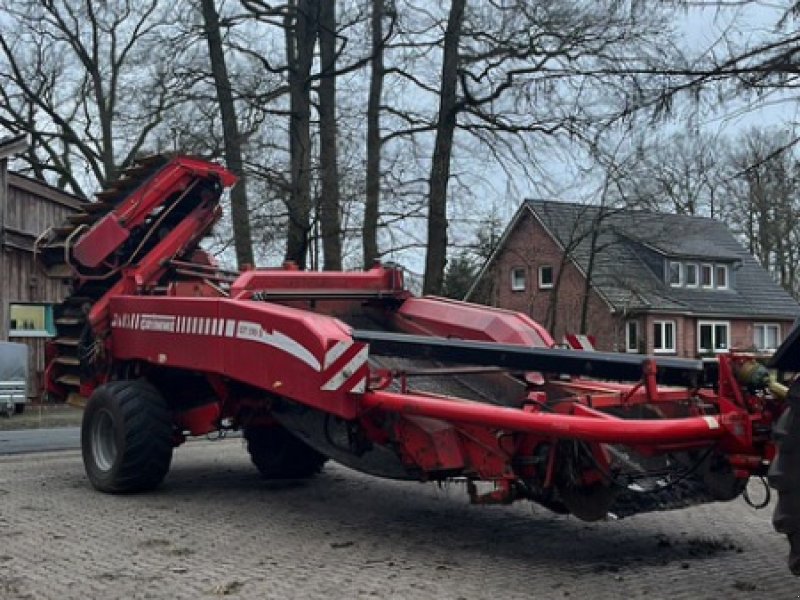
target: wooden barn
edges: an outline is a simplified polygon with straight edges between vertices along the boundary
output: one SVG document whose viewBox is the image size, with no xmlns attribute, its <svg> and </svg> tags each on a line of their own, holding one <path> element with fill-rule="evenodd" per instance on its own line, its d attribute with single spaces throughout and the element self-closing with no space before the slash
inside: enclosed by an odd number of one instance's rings
<svg viewBox="0 0 800 600">
<path fill-rule="evenodd" d="M 0 340 L 24 343 L 29 346 L 29 378 L 28 394 L 31 398 L 41 395 L 45 361 L 44 356 L 44 344 L 54 335 L 53 306 L 66 296 L 67 288 L 59 281 L 45 277 L 34 257 L 34 246 L 39 235 L 50 227 L 61 224 L 68 215 L 78 211 L 84 200 L 53 187 L 42 181 L 8 171 L 8 162 L 14 155 L 27 150 L 27 139 L 20 137 L 0 139 Z"/>
</svg>

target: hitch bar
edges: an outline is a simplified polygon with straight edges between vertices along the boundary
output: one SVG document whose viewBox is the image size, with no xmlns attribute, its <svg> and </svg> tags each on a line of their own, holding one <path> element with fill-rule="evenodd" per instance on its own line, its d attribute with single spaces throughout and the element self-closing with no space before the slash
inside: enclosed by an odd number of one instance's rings
<svg viewBox="0 0 800 600">
<path fill-rule="evenodd" d="M 537 348 L 497 343 L 366 330 L 352 330 L 352 338 L 357 341 L 368 343 L 372 355 L 430 359 L 451 363 L 487 366 L 495 366 L 524 371 L 536 371 L 555 374 L 582 375 L 602 379 L 631 382 L 641 381 L 645 364 L 650 360 L 656 367 L 656 379 L 660 384 L 697 388 L 705 380 L 702 361 L 698 360 L 667 357 L 654 357 L 607 352 L 581 351 L 553 348 Z"/>
</svg>

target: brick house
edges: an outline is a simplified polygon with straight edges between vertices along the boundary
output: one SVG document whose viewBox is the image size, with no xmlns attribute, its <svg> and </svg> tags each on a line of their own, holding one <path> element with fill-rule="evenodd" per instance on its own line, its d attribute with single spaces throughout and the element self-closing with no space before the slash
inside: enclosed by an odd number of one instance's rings
<svg viewBox="0 0 800 600">
<path fill-rule="evenodd" d="M 598 349 L 695 357 L 735 348 L 769 352 L 777 347 L 800 315 L 800 305 L 773 280 L 721 222 L 704 217 L 664 214 L 551 201 L 528 200 L 520 207 L 469 292 L 467 299 L 527 313 L 547 327 L 558 341 L 567 333 L 587 333 L 595 336 Z"/>
</svg>

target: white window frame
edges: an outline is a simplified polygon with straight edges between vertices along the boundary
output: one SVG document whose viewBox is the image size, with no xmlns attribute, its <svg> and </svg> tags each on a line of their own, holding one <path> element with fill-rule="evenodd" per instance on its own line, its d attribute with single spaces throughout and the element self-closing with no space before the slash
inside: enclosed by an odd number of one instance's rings
<svg viewBox="0 0 800 600">
<path fill-rule="evenodd" d="M 523 267 L 513 267 L 510 272 L 511 291 L 525 291 L 526 287 L 527 277 L 526 269 Z M 518 277 L 521 273 L 521 283 L 518 281 Z"/>
<path fill-rule="evenodd" d="M 625 336 L 625 344 L 626 352 L 631 353 L 639 353 L 639 343 L 640 339 L 639 332 L 639 321 L 636 320 L 626 321 Z M 631 333 L 631 329 L 635 329 L 635 345 L 633 346 L 630 345 Z"/>
<path fill-rule="evenodd" d="M 667 274 L 667 278 L 668 282 L 671 287 L 682 287 L 684 283 L 683 263 L 677 261 L 668 261 Z M 678 281 L 673 283 L 672 279 L 672 274 L 673 266 L 677 266 Z"/>
<path fill-rule="evenodd" d="M 730 270 L 727 265 L 715 265 L 714 269 L 713 278 L 714 284 L 717 289 L 729 289 L 729 282 Z M 718 268 L 724 270 L 725 276 L 725 285 L 719 285 L 719 279 L 717 275 Z"/>
<path fill-rule="evenodd" d="M 700 271 L 698 263 L 687 263 L 684 268 L 685 272 L 685 284 L 687 288 L 695 288 L 699 287 L 700 283 Z M 690 266 L 694 268 L 695 276 L 695 280 L 693 284 L 689 282 L 688 274 Z"/>
<path fill-rule="evenodd" d="M 771 323 L 766 322 L 762 323 L 753 323 L 753 344 L 757 351 L 764 352 L 774 352 L 781 343 L 781 327 L 779 323 Z M 767 337 L 766 332 L 767 328 L 775 328 L 776 332 L 776 342 L 775 347 L 767 347 L 759 348 L 755 342 L 755 331 L 759 328 L 764 328 L 764 333 L 763 338 L 766 344 Z"/>
<path fill-rule="evenodd" d="M 709 263 L 701 263 L 699 273 L 698 284 L 704 289 L 713 289 L 714 285 L 714 276 L 715 274 L 714 265 Z M 710 280 L 708 284 L 703 283 L 703 268 L 708 268 L 710 272 Z"/>
<path fill-rule="evenodd" d="M 730 351 L 731 341 L 731 330 L 730 321 L 703 320 L 697 322 L 697 340 L 696 345 L 699 353 L 711 352 L 716 353 L 724 353 Z M 712 349 L 705 349 L 701 347 L 701 326 L 710 326 L 712 335 Z M 716 349 L 716 326 L 724 326 L 726 329 L 727 347 L 723 349 Z"/>
<path fill-rule="evenodd" d="M 538 285 L 539 289 L 552 289 L 554 286 L 554 268 L 550 265 L 543 265 L 538 268 Z M 544 269 L 550 269 L 550 276 L 551 280 L 550 283 L 543 283 L 543 273 Z"/>
<path fill-rule="evenodd" d="M 653 337 L 653 350 L 654 354 L 675 354 L 677 345 L 676 341 L 677 333 L 677 328 L 675 320 L 654 320 L 652 323 L 654 329 L 657 325 L 661 330 L 661 335 L 662 345 L 666 338 L 666 330 L 668 325 L 672 330 L 672 347 L 665 347 L 657 348 L 655 345 L 655 334 Z"/>
</svg>

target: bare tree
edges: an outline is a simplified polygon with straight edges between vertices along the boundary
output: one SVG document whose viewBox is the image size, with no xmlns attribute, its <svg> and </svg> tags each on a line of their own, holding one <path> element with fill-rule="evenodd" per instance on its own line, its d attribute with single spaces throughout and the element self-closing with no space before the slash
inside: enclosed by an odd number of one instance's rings
<svg viewBox="0 0 800 600">
<path fill-rule="evenodd" d="M 292 261 L 302 268 L 306 266 L 310 230 L 311 198 L 311 119 L 310 78 L 317 35 L 316 20 L 319 0 L 291 0 L 284 21 L 290 97 L 289 140 L 290 155 L 291 195 L 289 200 L 286 260 Z"/>
<path fill-rule="evenodd" d="M 232 90 L 223 48 L 219 15 L 215 5 L 215 0 L 201 0 L 201 5 L 206 39 L 208 44 L 211 71 L 216 90 L 221 118 L 227 166 L 240 178 L 231 193 L 231 216 L 237 264 L 241 269 L 246 265 L 254 265 L 254 261 L 242 150 L 242 144 Z"/>
<path fill-rule="evenodd" d="M 444 38 L 441 84 L 435 146 L 433 151 L 428 198 L 428 230 L 425 274 L 422 293 L 431 294 L 441 294 L 447 255 L 447 196 L 453 140 L 455 132 L 458 108 L 457 103 L 457 95 L 459 56 L 459 47 L 466 4 L 466 0 L 453 0 L 451 6 Z"/>
<path fill-rule="evenodd" d="M 727 168 L 728 176 L 724 190 L 726 198 L 723 217 L 731 229 L 743 238 L 749 250 L 783 287 L 797 296 L 800 292 L 795 268 L 798 260 L 798 243 L 800 239 L 800 196 L 796 190 L 800 177 L 800 164 L 787 143 L 791 137 L 785 133 L 759 129 L 753 129 L 741 135 L 732 146 L 727 158 Z"/>
<path fill-rule="evenodd" d="M 624 180 L 620 182 L 629 205 L 650 210 L 711 217 L 719 216 L 721 199 L 720 188 L 723 177 L 723 151 L 726 142 L 715 136 L 697 131 L 687 133 L 681 131 L 665 138 L 649 135 L 638 138 L 635 149 L 636 160 L 626 169 Z"/>
<path fill-rule="evenodd" d="M 370 77 L 369 94 L 366 118 L 366 189 L 362 236 L 363 264 L 367 269 L 379 258 L 378 243 L 378 227 L 380 204 L 380 178 L 381 152 L 380 109 L 384 77 L 384 41 L 383 24 L 386 0 L 372 0 L 370 22 L 371 42 Z"/>
<path fill-rule="evenodd" d="M 151 136 L 173 104 L 171 71 L 163 49 L 156 44 L 156 32 L 171 25 L 156 1 L 114 0 L 101 4 L 79 0 L 59 0 L 48 2 L 29 0 L 7 0 L 1 5 L 7 25 L 0 41 L 0 124 L 10 130 L 30 134 L 35 149 L 24 157 L 37 175 L 53 174 L 56 182 L 82 196 L 96 183 L 106 185 L 146 147 Z"/>
<path fill-rule="evenodd" d="M 342 252 L 339 181 L 336 100 L 336 64 L 337 60 L 336 35 L 336 2 L 321 1 L 318 19 L 320 54 L 319 106 L 320 160 L 320 195 L 319 208 L 324 261 L 324 269 L 329 270 L 342 270 Z"/>
</svg>

